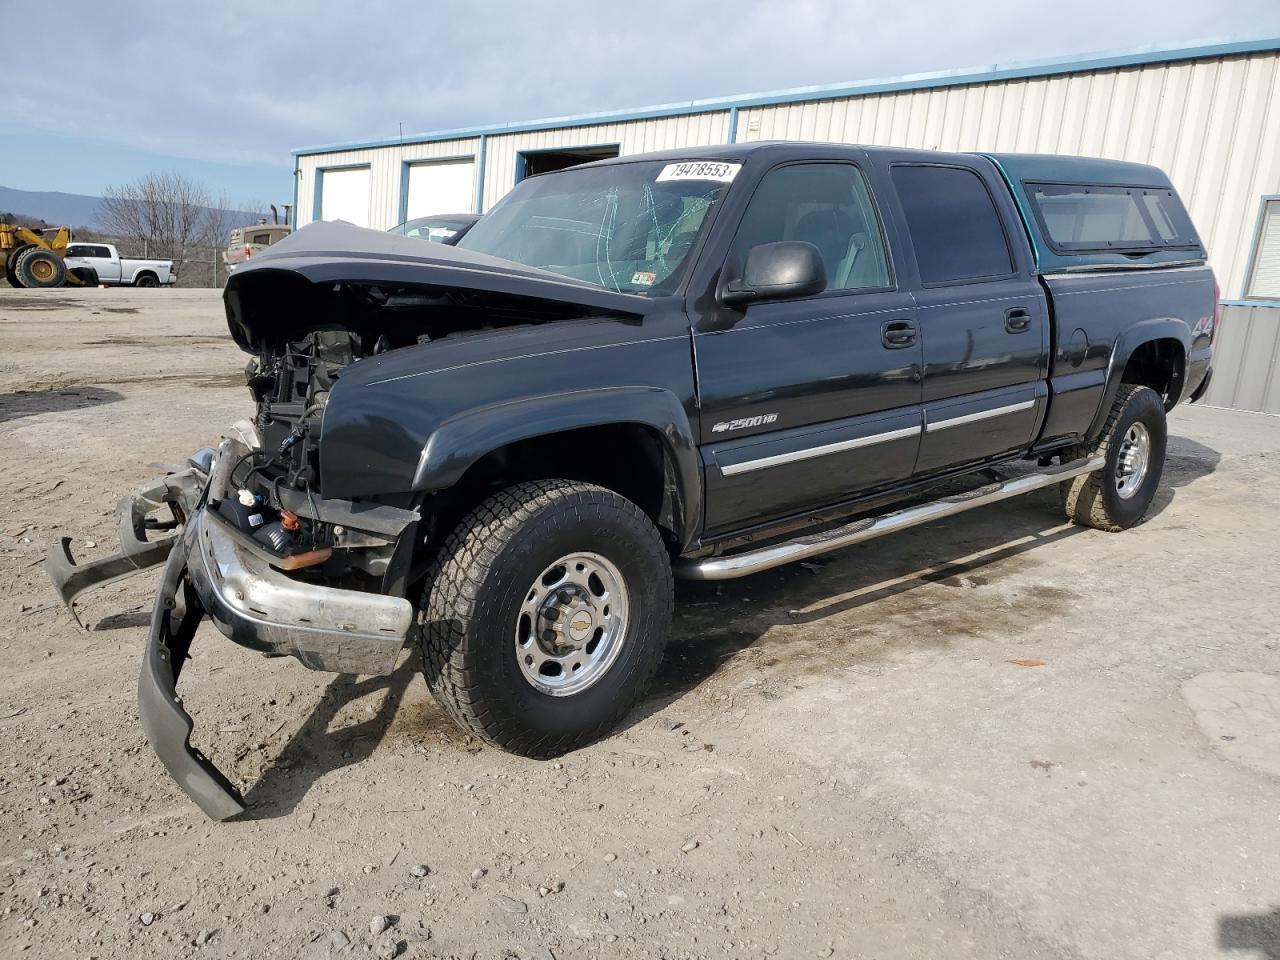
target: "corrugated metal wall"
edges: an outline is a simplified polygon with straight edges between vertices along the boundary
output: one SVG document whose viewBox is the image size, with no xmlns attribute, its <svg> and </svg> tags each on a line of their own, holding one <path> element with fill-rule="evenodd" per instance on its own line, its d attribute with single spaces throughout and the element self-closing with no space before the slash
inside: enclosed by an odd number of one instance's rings
<svg viewBox="0 0 1280 960">
<path fill-rule="evenodd" d="M 487 210 L 512 188 L 516 181 L 517 153 L 527 151 L 611 145 L 617 144 L 621 155 L 634 154 L 681 147 L 721 144 L 727 142 L 729 131 L 729 115 L 727 111 L 682 116 L 490 136 L 486 150 L 486 167 L 484 205 Z"/>
<path fill-rule="evenodd" d="M 1265 53 L 867 96 L 851 99 L 744 108 L 738 118 L 738 140 L 803 139 L 961 151 L 1042 152 L 1106 157 L 1154 164 L 1169 172 L 1208 248 L 1225 297 L 1242 297 L 1247 261 L 1261 195 L 1280 193 L 1280 54 Z"/>
<path fill-rule="evenodd" d="M 820 100 L 740 107 L 736 125 L 737 140 L 803 139 L 950 150 L 1041 152 L 1090 155 L 1152 163 L 1169 172 L 1205 241 L 1225 299 L 1242 297 L 1262 196 L 1280 194 L 1280 51 L 1257 52 L 959 85 L 948 85 Z M 717 144 L 729 140 L 732 115 L 729 108 L 700 113 L 487 135 L 484 151 L 483 208 L 488 209 L 514 186 L 519 152 L 617 144 L 622 155 L 676 147 Z M 1280 414 L 1280 307 L 1226 307 L 1209 403 Z M 313 220 L 317 168 L 362 164 L 371 166 L 371 227 L 386 229 L 399 221 L 403 161 L 479 156 L 479 137 L 400 146 L 394 145 L 299 156 L 298 225 Z"/>
<path fill-rule="evenodd" d="M 388 230 L 399 222 L 402 186 L 402 166 L 404 162 L 438 159 L 474 158 L 479 148 L 479 138 L 399 145 L 299 157 L 297 225 L 304 225 L 314 219 L 316 171 L 323 168 L 367 165 L 371 168 L 370 228 Z"/>
<path fill-rule="evenodd" d="M 1265 52 L 1041 77 L 742 108 L 737 121 L 737 140 L 806 139 L 952 150 L 991 150 L 1095 155 L 1157 164 L 1171 174 L 1210 250 L 1226 298 L 1241 296 L 1261 196 L 1280 193 L 1280 52 Z M 618 144 L 622 155 L 675 147 L 726 142 L 729 135 L 729 110 L 706 113 L 491 135 L 487 142 L 483 201 L 486 209 L 513 187 L 519 151 Z M 402 160 L 475 156 L 479 141 L 473 138 L 403 146 L 390 146 L 300 157 L 298 224 L 312 220 L 316 168 L 367 163 L 372 167 L 371 225 L 390 227 L 399 219 Z"/>
<path fill-rule="evenodd" d="M 1235 306 L 1225 306 L 1220 330 L 1215 339 L 1214 376 L 1203 402 L 1211 405 L 1280 415 L 1280 309 L 1263 306 Z"/>
</svg>

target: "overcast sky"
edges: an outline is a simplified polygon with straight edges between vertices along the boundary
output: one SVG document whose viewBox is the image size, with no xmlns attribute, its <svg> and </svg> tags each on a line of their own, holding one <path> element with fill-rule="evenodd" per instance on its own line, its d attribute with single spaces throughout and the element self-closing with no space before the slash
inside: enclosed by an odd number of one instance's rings
<svg viewBox="0 0 1280 960">
<path fill-rule="evenodd" d="M 1280 0 L 1167 0 L 1159 4 L 993 0 L 784 0 L 589 2 L 566 0 L 444 2 L 223 0 L 208 3 L 0 0 L 9 65 L 0 93 L 0 186 L 94 194 L 154 169 L 179 169 L 238 199 L 277 203 L 290 198 L 293 147 L 396 135 L 400 122 L 409 133 L 839 82 L 1133 48 L 1280 35 Z"/>
</svg>

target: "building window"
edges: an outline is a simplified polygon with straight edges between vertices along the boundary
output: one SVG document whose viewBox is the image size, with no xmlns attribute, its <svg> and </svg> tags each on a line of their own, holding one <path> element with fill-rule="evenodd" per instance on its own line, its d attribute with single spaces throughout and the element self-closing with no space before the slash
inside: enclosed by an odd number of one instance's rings
<svg viewBox="0 0 1280 960">
<path fill-rule="evenodd" d="M 1263 203 L 1258 231 L 1255 241 L 1253 257 L 1249 270 L 1245 294 L 1246 298 L 1280 300 L 1280 198 L 1266 198 Z"/>
</svg>

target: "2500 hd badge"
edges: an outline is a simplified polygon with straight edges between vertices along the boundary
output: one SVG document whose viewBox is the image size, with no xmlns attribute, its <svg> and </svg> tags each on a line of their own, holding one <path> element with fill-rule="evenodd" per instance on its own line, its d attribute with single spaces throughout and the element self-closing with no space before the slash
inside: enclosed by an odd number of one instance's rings
<svg viewBox="0 0 1280 960">
<path fill-rule="evenodd" d="M 743 576 L 1040 488 L 1059 487 L 1070 520 L 1112 532 L 1140 523 L 1161 481 L 1168 410 L 1206 390 L 1217 323 L 1215 285 L 1200 239 L 1164 172 L 1146 165 L 1064 157 L 947 153 L 776 142 L 618 158 L 524 180 L 452 247 L 326 222 L 305 226 L 239 267 L 224 292 L 228 327 L 248 360 L 246 422 L 123 502 L 120 555 L 78 566 L 65 539 L 47 562 L 55 587 L 69 606 L 83 589 L 164 563 L 139 682 L 141 725 L 164 767 L 209 816 L 226 819 L 244 810 L 243 796 L 216 767 L 217 740 L 197 751 L 176 684 L 205 617 L 233 642 L 319 670 L 386 675 L 409 650 L 447 715 L 487 743 L 535 758 L 554 757 L 606 735 L 643 697 L 662 656 L 674 600 L 673 577 L 708 580 Z"/>
</svg>

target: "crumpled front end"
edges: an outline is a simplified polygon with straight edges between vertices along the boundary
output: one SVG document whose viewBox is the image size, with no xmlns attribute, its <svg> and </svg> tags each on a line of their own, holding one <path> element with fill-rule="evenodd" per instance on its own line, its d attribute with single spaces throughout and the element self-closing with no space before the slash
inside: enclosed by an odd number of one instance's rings
<svg viewBox="0 0 1280 960">
<path fill-rule="evenodd" d="M 378 590 L 404 581 L 418 514 L 380 505 L 302 497 L 296 514 L 284 506 L 255 502 L 246 514 L 244 487 L 236 484 L 235 473 L 259 448 L 251 427 L 129 497 L 121 505 L 122 553 L 84 566 L 76 564 L 66 539 L 50 550 L 50 579 L 70 609 L 83 590 L 165 563 L 140 674 L 139 713 L 146 736 L 166 769 L 208 816 L 221 820 L 243 812 L 245 802 L 233 785 L 189 740 L 194 725 L 177 692 L 177 682 L 199 624 L 206 616 L 231 640 L 270 656 L 291 655 L 313 669 L 356 674 L 387 674 L 393 670 L 413 622 L 413 607 L 404 596 Z M 256 540 L 251 531 L 293 516 L 292 538 Z M 149 539 L 149 532 L 177 530 L 163 539 Z M 168 506 L 170 519 L 152 516 Z M 357 551 L 363 555 L 354 563 L 348 554 Z"/>
</svg>

